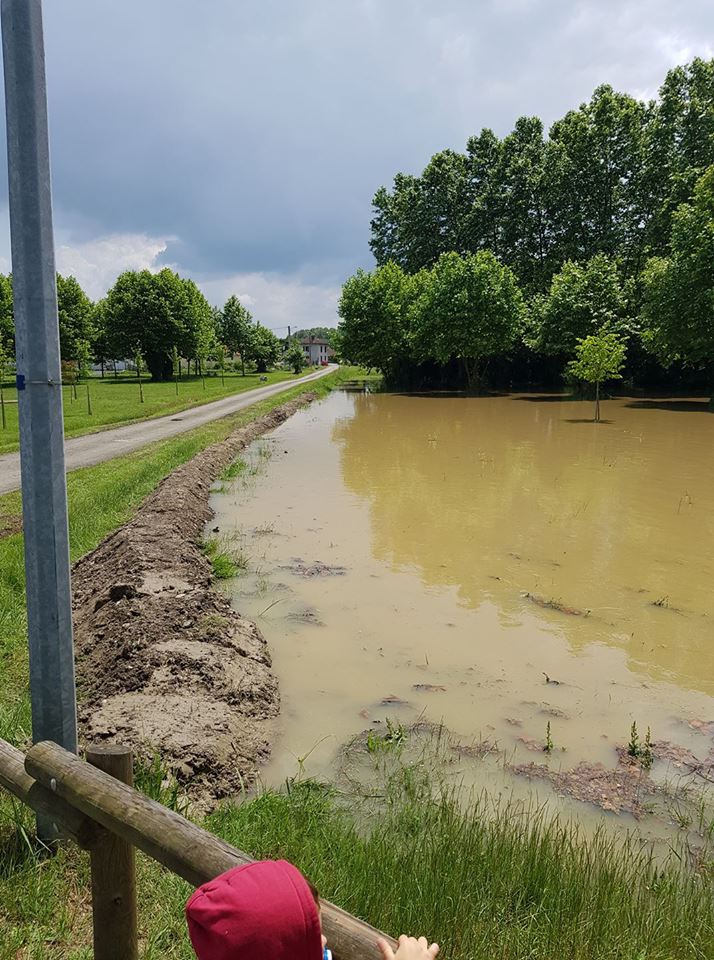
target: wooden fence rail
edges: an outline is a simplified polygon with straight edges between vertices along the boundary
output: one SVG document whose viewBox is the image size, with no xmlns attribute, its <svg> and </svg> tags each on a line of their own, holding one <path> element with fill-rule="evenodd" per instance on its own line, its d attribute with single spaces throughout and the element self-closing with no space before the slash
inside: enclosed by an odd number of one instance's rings
<svg viewBox="0 0 714 960">
<path fill-rule="evenodd" d="M 103 937 L 103 931 L 108 932 L 106 917 L 118 913 L 135 931 L 136 897 L 131 870 L 121 843 L 139 849 L 193 885 L 198 886 L 237 865 L 252 862 L 252 857 L 135 790 L 98 766 L 113 767 L 90 753 L 91 764 L 49 741 L 31 746 L 26 755 L 0 739 L 0 784 L 33 809 L 55 820 L 64 835 L 92 853 L 92 889 L 95 924 L 95 960 L 135 960 L 136 955 L 126 945 L 119 948 L 115 937 Z M 378 936 L 392 940 L 373 927 L 327 901 L 322 901 L 322 926 L 336 960 L 377 960 L 381 955 L 375 943 Z M 126 879 L 120 890 L 109 891 L 106 884 L 118 882 L 117 872 Z M 122 842 L 107 853 L 107 833 Z M 107 868 L 107 862 L 124 864 L 120 870 Z M 95 902 L 97 898 L 104 901 L 104 907 Z M 104 850 L 104 856 L 95 855 L 98 850 Z M 123 756 L 131 755 L 124 748 Z M 99 923 L 99 914 L 106 919 Z"/>
</svg>

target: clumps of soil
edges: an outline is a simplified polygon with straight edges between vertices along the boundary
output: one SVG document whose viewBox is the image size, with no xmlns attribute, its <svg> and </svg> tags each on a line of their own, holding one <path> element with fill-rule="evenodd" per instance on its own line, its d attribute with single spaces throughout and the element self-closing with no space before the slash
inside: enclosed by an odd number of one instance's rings
<svg viewBox="0 0 714 960">
<path fill-rule="evenodd" d="M 436 692 L 446 692 L 447 686 L 429 683 L 418 683 L 413 685 L 413 689 L 417 691 L 433 693 Z"/>
<path fill-rule="evenodd" d="M 283 565 L 279 568 L 286 570 L 295 575 L 307 578 L 334 576 L 340 576 L 346 574 L 347 570 L 345 567 L 326 564 L 318 560 L 311 562 L 307 562 L 300 558 L 292 558 L 289 564 Z"/>
<path fill-rule="evenodd" d="M 667 762 L 686 772 L 714 782 L 714 745 L 705 759 L 699 759 L 690 749 L 663 739 L 651 744 L 652 759 Z M 620 763 L 624 765 L 641 765 L 640 758 L 631 756 L 626 745 L 617 745 L 616 750 Z"/>
<path fill-rule="evenodd" d="M 641 757 L 631 756 L 626 745 L 615 746 L 618 762 L 616 768 L 609 768 L 600 763 L 581 762 L 570 770 L 552 769 L 548 764 L 536 763 L 509 765 L 508 769 L 514 774 L 547 781 L 562 795 L 593 804 L 604 810 L 616 813 L 627 812 L 638 818 L 647 812 L 647 802 L 659 794 L 668 795 L 670 788 L 665 784 L 658 784 L 649 778 L 649 768 L 655 761 L 668 762 L 686 772 L 714 782 L 714 746 L 703 761 L 687 748 L 664 740 L 651 743 L 651 757 L 645 765 Z M 528 737 L 518 737 L 528 749 L 538 750 L 538 742 Z"/>
<path fill-rule="evenodd" d="M 76 660 L 81 734 L 86 742 L 115 741 L 129 745 L 147 761 L 158 753 L 195 802 L 210 807 L 218 798 L 235 793 L 254 779 L 257 766 L 268 758 L 272 721 L 279 709 L 279 692 L 266 643 L 257 626 L 233 610 L 227 597 L 213 590 L 210 563 L 199 546 L 205 524 L 213 516 L 208 501 L 211 484 L 240 451 L 262 433 L 277 426 L 316 396 L 308 393 L 281 406 L 205 450 L 167 477 L 139 508 L 133 519 L 76 564 L 73 575 Z"/>
<path fill-rule="evenodd" d="M 498 746 L 494 741 L 485 739 L 468 743 L 460 742 L 454 742 L 449 745 L 450 751 L 460 757 L 471 759 L 477 759 L 481 760 L 490 755 L 500 753 Z"/>
<path fill-rule="evenodd" d="M 638 819 L 645 811 L 645 800 L 656 792 L 656 788 L 647 778 L 641 768 L 628 765 L 610 769 L 601 764 L 582 761 L 572 770 L 554 770 L 544 764 L 531 763 L 508 766 L 512 773 L 532 779 L 549 781 L 558 793 L 585 802 L 591 803 L 606 811 L 617 813 L 628 812 Z"/>
<path fill-rule="evenodd" d="M 0 515 L 0 539 L 21 533 L 23 528 L 22 515 L 6 514 L 8 515 Z"/>
</svg>

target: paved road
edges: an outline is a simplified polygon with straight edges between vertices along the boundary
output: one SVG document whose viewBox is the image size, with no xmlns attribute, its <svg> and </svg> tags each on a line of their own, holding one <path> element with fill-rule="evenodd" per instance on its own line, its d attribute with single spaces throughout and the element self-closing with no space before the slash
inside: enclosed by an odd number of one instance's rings
<svg viewBox="0 0 714 960">
<path fill-rule="evenodd" d="M 292 388 L 316 380 L 337 369 L 335 364 L 296 380 L 292 380 L 250 390 L 172 414 L 94 433 L 67 439 L 65 443 L 65 458 L 67 471 L 92 465 L 124 455 L 150 443 L 172 437 L 239 411 L 252 404 Z M 17 452 L 0 456 L 0 495 L 20 488 L 20 458 Z"/>
</svg>

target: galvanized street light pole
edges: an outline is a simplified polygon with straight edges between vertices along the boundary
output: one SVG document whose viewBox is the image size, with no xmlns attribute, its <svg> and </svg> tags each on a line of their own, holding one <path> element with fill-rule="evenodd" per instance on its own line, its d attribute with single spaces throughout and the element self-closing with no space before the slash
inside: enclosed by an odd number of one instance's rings
<svg viewBox="0 0 714 960">
<path fill-rule="evenodd" d="M 21 463 L 33 741 L 52 740 L 75 753 L 77 748 L 76 715 L 61 380 L 44 55 L 41 0 L 2 0 L 1 9 L 9 178 L 9 191 Z M 41 821 L 37 827 L 45 838 L 53 836 L 53 825 Z"/>
</svg>

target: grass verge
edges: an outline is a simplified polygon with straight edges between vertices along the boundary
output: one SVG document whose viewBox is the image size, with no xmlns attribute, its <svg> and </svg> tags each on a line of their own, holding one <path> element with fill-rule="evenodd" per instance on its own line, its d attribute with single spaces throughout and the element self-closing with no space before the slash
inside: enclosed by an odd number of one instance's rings
<svg viewBox="0 0 714 960">
<path fill-rule="evenodd" d="M 290 781 L 282 791 L 269 790 L 239 805 L 225 805 L 205 820 L 207 828 L 259 858 L 285 857 L 298 865 L 317 885 L 322 895 L 386 931 L 426 934 L 441 943 L 444 959 L 514 960 L 709 960 L 714 954 L 714 904 L 711 885 L 704 878 L 654 864 L 638 847 L 617 844 L 601 833 L 586 842 L 574 828 L 521 805 L 493 804 L 478 796 L 466 804 L 453 791 L 443 790 L 420 765 L 397 763 L 383 779 L 373 781 L 370 801 L 311 781 Z M 8 932 L 7 951 L 0 958 L 89 958 L 88 882 L 86 856 L 68 847 L 52 860 L 40 862 L 30 842 L 13 858 L 0 859 L 0 922 Z M 139 895 L 142 955 L 147 960 L 188 960 L 192 955 L 183 920 L 183 906 L 191 888 L 147 859 L 139 857 Z M 158 767 L 152 774 L 154 790 L 166 792 Z"/>
<path fill-rule="evenodd" d="M 255 388 L 298 378 L 289 370 L 276 370 L 265 374 L 247 373 L 245 377 L 237 373 L 205 377 L 183 377 L 178 384 L 171 382 L 156 382 L 142 379 L 141 388 L 135 376 L 108 377 L 103 378 L 93 377 L 77 385 L 76 392 L 72 386 L 63 386 L 63 407 L 65 435 L 71 437 L 111 427 L 177 412 Z M 0 454 L 19 449 L 17 395 L 14 388 L 4 388 L 7 427 L 0 430 Z M 312 371 L 306 368 L 302 376 Z M 262 383 L 261 376 L 267 378 Z"/>
</svg>

